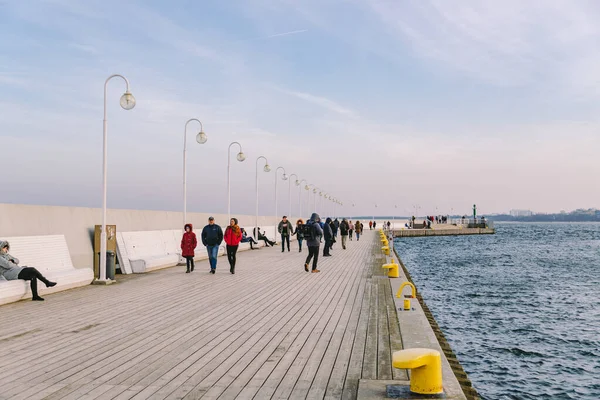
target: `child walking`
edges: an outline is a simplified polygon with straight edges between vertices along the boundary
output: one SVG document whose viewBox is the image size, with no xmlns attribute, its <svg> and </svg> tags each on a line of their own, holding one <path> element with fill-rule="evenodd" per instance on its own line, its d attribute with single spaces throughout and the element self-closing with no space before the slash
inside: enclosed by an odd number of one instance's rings
<svg viewBox="0 0 600 400">
<path fill-rule="evenodd" d="M 183 235 L 181 243 L 182 255 L 186 260 L 186 273 L 194 272 L 194 265 L 195 249 L 197 246 L 197 239 L 195 234 L 193 231 L 193 224 L 186 224 L 184 227 L 185 232 Z"/>
</svg>

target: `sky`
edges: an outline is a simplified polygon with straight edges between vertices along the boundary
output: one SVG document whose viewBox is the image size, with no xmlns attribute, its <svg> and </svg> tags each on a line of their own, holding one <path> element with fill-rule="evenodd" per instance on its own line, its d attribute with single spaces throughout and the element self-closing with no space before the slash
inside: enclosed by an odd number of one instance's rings
<svg viewBox="0 0 600 400">
<path fill-rule="evenodd" d="M 600 24 L 600 5 L 597 1 L 485 0 L 474 2 L 447 0 L 173 0 L 168 2 L 157 0 L 0 0 L 0 169 L 3 181 L 0 202 L 12 203 L 100 207 L 102 199 L 102 133 L 103 85 L 109 74 L 126 75 L 138 104 L 131 112 L 121 109 L 118 102 L 126 87 L 118 78 L 108 83 L 108 204 L 110 208 L 182 210 L 183 129 L 188 118 L 200 118 L 209 141 L 202 145 L 194 142 L 199 126 L 191 122 L 188 129 L 188 211 L 227 213 L 227 148 L 232 141 L 240 142 L 248 159 L 237 163 L 233 148 L 231 171 L 232 214 L 254 214 L 256 205 L 256 158 L 265 155 L 273 171 L 264 173 L 259 165 L 259 213 L 274 214 L 276 175 L 278 180 L 278 210 L 288 211 L 290 189 L 293 215 L 298 211 L 298 187 L 274 173 L 279 165 L 342 203 L 346 215 L 410 215 L 419 205 L 419 214 L 468 214 L 475 203 L 482 215 L 524 208 L 544 213 L 600 206 Z M 332 202 L 328 202 L 321 212 L 332 213 Z M 304 214 L 308 192 L 303 190 Z"/>
</svg>

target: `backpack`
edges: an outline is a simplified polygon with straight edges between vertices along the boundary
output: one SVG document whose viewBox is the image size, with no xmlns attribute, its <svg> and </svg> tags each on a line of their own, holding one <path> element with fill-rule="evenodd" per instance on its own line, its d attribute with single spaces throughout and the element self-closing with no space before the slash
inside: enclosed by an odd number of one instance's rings
<svg viewBox="0 0 600 400">
<path fill-rule="evenodd" d="M 315 240 L 316 236 L 314 230 L 313 224 L 302 224 L 300 227 L 300 231 L 306 240 Z"/>
</svg>

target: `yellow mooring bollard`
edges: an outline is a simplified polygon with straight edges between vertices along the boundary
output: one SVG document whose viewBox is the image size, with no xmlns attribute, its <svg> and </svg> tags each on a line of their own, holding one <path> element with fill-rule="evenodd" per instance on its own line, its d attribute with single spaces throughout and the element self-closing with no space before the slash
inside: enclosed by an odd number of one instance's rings
<svg viewBox="0 0 600 400">
<path fill-rule="evenodd" d="M 399 266 L 394 261 L 392 258 L 391 263 L 382 265 L 384 266 L 381 267 L 388 270 L 388 277 L 393 278 L 399 278 Z"/>
<path fill-rule="evenodd" d="M 414 285 L 411 282 L 407 281 L 405 282 L 403 282 L 399 288 L 396 295 L 397 298 L 402 298 L 403 289 L 407 286 L 410 286 L 412 291 L 411 296 L 411 298 L 416 298 L 416 289 Z"/>
<path fill-rule="evenodd" d="M 404 311 L 410 311 L 411 309 L 411 300 L 409 299 L 404 299 L 403 303 L 403 307 Z"/>
<path fill-rule="evenodd" d="M 387 245 L 382 247 L 382 251 L 383 251 L 385 255 L 390 255 L 390 251 L 389 246 L 388 247 Z"/>
<path fill-rule="evenodd" d="M 441 358 L 440 354 L 437 350 L 424 348 L 414 348 L 397 351 L 392 354 L 392 363 L 394 368 L 411 370 L 410 379 L 410 392 L 424 395 L 443 394 L 443 389 Z"/>
</svg>

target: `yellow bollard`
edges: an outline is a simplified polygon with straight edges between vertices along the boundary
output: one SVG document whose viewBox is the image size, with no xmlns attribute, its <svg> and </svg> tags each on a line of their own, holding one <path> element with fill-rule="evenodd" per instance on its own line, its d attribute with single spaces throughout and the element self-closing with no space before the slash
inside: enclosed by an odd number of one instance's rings
<svg viewBox="0 0 600 400">
<path fill-rule="evenodd" d="M 411 309 L 411 300 L 409 299 L 404 299 L 403 305 L 404 311 L 410 311 Z"/>
<path fill-rule="evenodd" d="M 389 246 L 383 246 L 382 248 L 382 252 L 383 251 L 385 255 L 390 255 L 390 251 Z"/>
<path fill-rule="evenodd" d="M 393 259 L 392 258 L 391 263 L 382 265 L 382 268 L 388 269 L 388 277 L 393 278 L 399 278 L 399 268 L 398 264 L 395 263 Z"/>
<path fill-rule="evenodd" d="M 416 289 L 414 285 L 410 282 L 406 281 L 407 282 L 403 282 L 397 292 L 396 297 L 398 298 L 402 298 L 403 289 L 407 286 L 410 286 L 412 290 L 412 294 L 411 296 L 412 298 L 416 298 Z"/>
<path fill-rule="evenodd" d="M 424 348 L 412 348 L 394 352 L 392 356 L 392 363 L 394 368 L 411 370 L 410 379 L 410 391 L 417 394 L 421 394 L 430 395 L 443 393 L 443 384 L 442 377 L 441 358 L 440 354 L 437 350 Z"/>
</svg>

